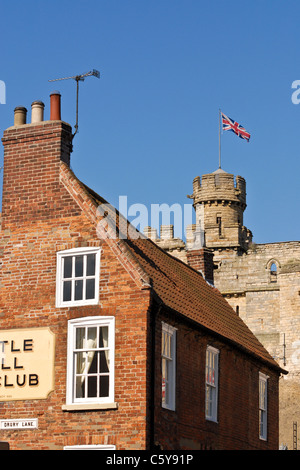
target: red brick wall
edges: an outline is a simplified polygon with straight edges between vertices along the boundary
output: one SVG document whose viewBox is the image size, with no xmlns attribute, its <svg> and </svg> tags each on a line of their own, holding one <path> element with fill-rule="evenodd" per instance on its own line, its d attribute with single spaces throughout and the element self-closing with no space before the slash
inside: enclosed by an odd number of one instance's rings
<svg viewBox="0 0 300 470">
<path fill-rule="evenodd" d="M 162 313 L 158 317 L 156 321 L 156 358 L 155 429 L 155 441 L 162 449 L 231 450 L 278 449 L 278 379 L 277 374 L 265 368 L 242 353 L 200 330 L 193 330 L 188 325 L 171 318 Z M 177 327 L 177 377 L 176 410 L 172 411 L 162 408 L 161 403 L 161 320 Z M 218 423 L 205 420 L 205 372 L 206 350 L 208 345 L 219 349 Z M 259 423 L 258 396 L 259 372 L 265 373 L 270 377 L 268 381 L 268 440 L 264 441 L 259 439 Z"/>
<path fill-rule="evenodd" d="M 0 408 L 0 419 L 39 418 L 39 426 L 38 430 L 22 431 L 1 431 L 1 440 L 10 442 L 11 449 L 54 449 L 69 445 L 104 443 L 115 444 L 118 449 L 142 449 L 146 447 L 148 439 L 146 426 L 148 405 L 147 346 L 149 291 L 139 289 L 105 243 L 102 243 L 100 293 L 100 306 L 55 309 L 56 251 L 64 246 L 69 248 L 71 239 L 73 246 L 92 244 L 100 244 L 90 223 L 82 216 L 61 219 L 54 219 L 44 223 L 35 223 L 6 234 L 3 249 L 3 273 L 1 277 L 0 302 L 0 329 L 21 328 L 49 327 L 56 336 L 55 369 L 55 389 L 46 400 L 3 402 Z M 93 315 L 114 315 L 116 320 L 115 379 L 115 400 L 118 404 L 118 410 L 78 412 L 63 411 L 62 407 L 66 402 L 67 323 L 69 319 Z"/>
</svg>

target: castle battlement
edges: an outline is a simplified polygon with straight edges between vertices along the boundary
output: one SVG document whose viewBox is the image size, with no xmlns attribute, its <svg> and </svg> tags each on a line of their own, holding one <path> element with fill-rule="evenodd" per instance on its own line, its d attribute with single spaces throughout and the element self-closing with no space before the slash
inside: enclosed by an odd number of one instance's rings
<svg viewBox="0 0 300 470">
<path fill-rule="evenodd" d="M 220 169 L 213 173 L 202 175 L 201 179 L 198 175 L 193 181 L 193 195 L 189 196 L 190 198 L 194 199 L 194 204 L 210 202 L 211 201 L 221 201 L 241 204 L 245 209 L 246 205 L 246 183 L 244 178 L 240 176 L 233 177 L 235 176 L 233 174 L 227 173 L 223 170 Z"/>
</svg>

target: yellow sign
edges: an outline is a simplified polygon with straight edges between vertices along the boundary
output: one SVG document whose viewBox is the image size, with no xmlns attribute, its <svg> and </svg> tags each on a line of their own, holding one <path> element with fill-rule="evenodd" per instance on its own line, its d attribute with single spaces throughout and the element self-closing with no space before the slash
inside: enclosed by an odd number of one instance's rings
<svg viewBox="0 0 300 470">
<path fill-rule="evenodd" d="M 0 401 L 28 400 L 35 399 L 45 399 L 54 388 L 54 365 L 55 343 L 55 336 L 49 328 L 34 328 L 27 329 L 0 330 Z"/>
</svg>

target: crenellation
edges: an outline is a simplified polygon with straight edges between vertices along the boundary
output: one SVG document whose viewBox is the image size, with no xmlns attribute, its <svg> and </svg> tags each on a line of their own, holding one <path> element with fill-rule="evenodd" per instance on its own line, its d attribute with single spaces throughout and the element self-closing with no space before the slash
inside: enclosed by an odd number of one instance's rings
<svg viewBox="0 0 300 470">
<path fill-rule="evenodd" d="M 222 170 L 218 170 L 211 174 L 202 175 L 202 181 L 199 176 L 194 179 L 193 184 L 193 194 L 194 204 L 207 201 L 227 201 L 236 202 L 245 205 L 246 201 L 246 184 L 244 178 L 237 176 L 235 179 L 233 174 L 226 173 Z"/>
<path fill-rule="evenodd" d="M 150 226 L 145 227 L 143 231 L 145 236 L 153 241 L 164 250 L 170 253 L 177 258 L 183 260 L 181 261 L 187 262 L 187 257 L 185 247 L 186 249 L 186 245 L 181 238 L 174 238 L 174 225 L 169 225 L 162 225 L 160 228 L 160 238 L 158 235 L 156 229 Z"/>
</svg>

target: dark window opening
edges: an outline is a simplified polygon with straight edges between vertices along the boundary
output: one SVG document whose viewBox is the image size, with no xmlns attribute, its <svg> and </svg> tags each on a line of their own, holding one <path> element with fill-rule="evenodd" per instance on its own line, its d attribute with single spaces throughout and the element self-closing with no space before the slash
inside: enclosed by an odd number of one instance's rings
<svg viewBox="0 0 300 470">
<path fill-rule="evenodd" d="M 222 218 L 218 216 L 217 215 L 216 222 L 218 226 L 219 234 L 220 237 L 222 234 Z"/>
</svg>

